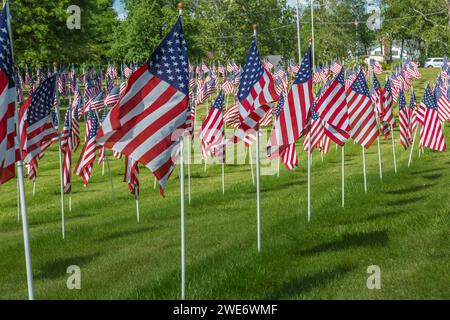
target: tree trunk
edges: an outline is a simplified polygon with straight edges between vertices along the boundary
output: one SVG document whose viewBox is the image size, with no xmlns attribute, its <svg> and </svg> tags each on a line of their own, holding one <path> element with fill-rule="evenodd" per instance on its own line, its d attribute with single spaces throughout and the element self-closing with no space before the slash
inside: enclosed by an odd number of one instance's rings
<svg viewBox="0 0 450 320">
<path fill-rule="evenodd" d="M 401 45 L 400 58 L 402 61 L 403 57 L 404 43 L 404 38 L 402 38 Z"/>
</svg>

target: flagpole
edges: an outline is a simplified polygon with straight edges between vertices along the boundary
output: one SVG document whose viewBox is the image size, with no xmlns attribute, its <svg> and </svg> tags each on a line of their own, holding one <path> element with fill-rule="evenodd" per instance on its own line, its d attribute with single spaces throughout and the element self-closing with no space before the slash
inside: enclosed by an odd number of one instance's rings
<svg viewBox="0 0 450 320">
<path fill-rule="evenodd" d="M 65 239 L 65 225 L 64 202 L 64 192 L 63 183 L 62 160 L 62 152 L 61 143 L 60 120 L 60 106 L 58 89 L 57 85 L 57 81 L 55 81 L 55 87 L 56 107 L 56 111 L 58 126 L 58 136 L 59 150 L 58 155 L 59 153 L 60 175 L 60 182 L 61 204 L 61 222 L 62 234 L 62 238 Z M 56 61 L 54 64 L 54 72 L 58 79 L 57 66 Z"/>
<path fill-rule="evenodd" d="M 249 158 L 251 169 L 251 173 L 253 185 L 255 184 L 254 174 L 253 169 L 253 163 L 252 154 L 251 145 L 249 145 L 248 149 L 247 149 L 249 154 Z"/>
<path fill-rule="evenodd" d="M 367 192 L 367 187 L 366 174 L 366 170 L 365 153 L 364 146 L 362 146 L 362 151 L 363 167 L 364 184 L 364 190 L 366 194 Z"/>
<path fill-rule="evenodd" d="M 139 225 L 140 221 L 139 207 L 138 192 L 138 188 L 136 184 L 134 186 L 135 195 L 136 205 L 136 212 L 137 222 Z"/>
<path fill-rule="evenodd" d="M 342 170 L 342 208 L 344 208 L 345 200 L 345 184 L 344 167 L 344 163 L 345 159 L 344 152 L 344 144 L 342 147 L 342 166 L 341 164 Z"/>
<path fill-rule="evenodd" d="M 378 152 L 378 157 L 379 167 L 379 171 L 380 181 L 382 181 L 382 162 L 381 158 L 380 143 L 379 134 L 377 138 Z"/>
<path fill-rule="evenodd" d="M 20 207 L 21 207 L 20 203 L 20 199 L 19 184 L 19 180 L 17 180 L 17 220 L 19 224 L 20 222 Z M 17 169 L 18 171 L 18 168 Z"/>
<path fill-rule="evenodd" d="M 34 178 L 33 183 L 33 198 L 35 196 L 36 186 L 36 181 Z"/>
<path fill-rule="evenodd" d="M 296 3 L 296 15 L 297 33 L 298 51 L 299 64 L 301 64 L 301 39 L 300 26 L 299 9 L 299 0 L 297 0 Z"/>
<path fill-rule="evenodd" d="M 311 46 L 312 52 L 312 57 L 313 71 L 315 67 L 315 52 L 314 45 L 315 41 L 314 36 L 314 15 L 313 4 L 313 0 L 310 1 L 311 7 L 311 28 L 312 42 Z"/>
<path fill-rule="evenodd" d="M 395 144 L 394 137 L 394 133 L 392 123 L 391 125 L 392 143 L 393 153 L 394 169 L 395 174 L 397 174 L 397 170 L 396 155 Z"/>
<path fill-rule="evenodd" d="M 28 296 L 29 300 L 34 300 L 34 291 L 33 282 L 32 265 L 29 238 L 28 224 L 26 203 L 24 183 L 24 178 L 22 169 L 23 167 L 23 162 L 20 156 L 17 162 L 17 180 L 18 180 L 20 204 L 22 216 L 22 227 L 24 243 L 25 258 L 26 266 L 27 282 Z M 7 24 L 10 40 L 12 53 L 10 54 L 14 57 L 12 36 L 11 31 L 9 8 L 8 0 L 3 0 L 4 7 L 6 6 L 7 20 Z M 20 131 L 17 125 L 16 128 L 16 144 L 20 146 Z M 15 119 L 17 124 L 17 110 L 15 107 Z M 17 96 L 15 96 L 14 104 L 17 105 Z"/>
<path fill-rule="evenodd" d="M 311 145 L 311 127 L 308 133 L 308 167 L 308 197 L 307 201 L 308 205 L 308 223 L 310 223 L 311 217 L 311 164 L 312 160 Z M 314 17 L 313 0 L 311 0 L 310 3 L 311 9 L 310 7 L 311 13 L 311 41 L 312 57 L 312 61 L 313 71 L 315 68 L 315 50 L 314 45 L 315 41 L 314 36 Z"/>
<path fill-rule="evenodd" d="M 190 180 L 191 176 L 191 140 L 189 136 L 187 140 L 188 142 L 188 150 L 187 154 L 188 160 L 187 160 L 188 178 L 188 199 L 189 205 L 191 202 L 191 184 Z"/>
<path fill-rule="evenodd" d="M 183 135 L 180 138 L 180 195 L 181 205 L 180 209 L 181 217 L 181 297 L 183 301 L 185 298 L 185 219 L 184 188 L 184 168 L 183 145 Z M 178 2 L 179 17 L 182 17 L 183 8 L 183 4 Z"/>
<path fill-rule="evenodd" d="M 415 141 L 418 127 L 418 124 L 415 129 L 414 135 L 411 147 L 410 153 L 409 155 L 408 166 L 409 168 L 412 160 L 412 154 Z"/>
<path fill-rule="evenodd" d="M 261 235 L 260 214 L 260 158 L 259 153 L 260 149 L 259 143 L 260 145 L 259 130 L 259 123 L 256 132 L 256 180 L 257 202 L 257 243 L 258 253 L 262 252 L 261 251 Z M 256 24 L 253 24 L 253 35 L 256 41 Z M 252 171 L 252 178 L 253 176 L 253 169 Z M 250 153 L 250 158 L 251 156 L 251 151 Z"/>
</svg>

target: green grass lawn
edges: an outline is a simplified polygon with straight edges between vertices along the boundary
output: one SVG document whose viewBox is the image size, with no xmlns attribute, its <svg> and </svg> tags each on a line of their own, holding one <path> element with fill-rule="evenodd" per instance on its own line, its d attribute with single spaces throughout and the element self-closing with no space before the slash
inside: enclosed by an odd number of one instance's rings
<svg viewBox="0 0 450 320">
<path fill-rule="evenodd" d="M 449 230 L 450 225 L 449 176 L 450 159 L 447 154 L 428 151 L 419 159 L 415 148 L 411 168 L 407 167 L 408 153 L 400 146 L 397 127 L 395 131 L 398 173 L 394 174 L 391 141 L 382 141 L 383 181 L 379 179 L 376 142 L 366 153 L 368 193 L 364 194 L 363 185 L 361 147 L 350 141 L 345 148 L 346 208 L 341 209 L 341 153 L 333 146 L 322 162 L 318 153 L 314 153 L 312 172 L 312 223 L 307 223 L 307 157 L 298 144 L 299 168 L 291 173 L 282 166 L 280 176 L 261 176 L 261 193 L 262 253 L 257 254 L 255 187 L 252 183 L 249 165 L 226 165 L 225 196 L 221 189 L 221 167 L 216 164 L 208 165 L 205 173 L 203 164 L 192 165 L 192 204 L 186 204 L 186 296 L 190 299 L 450 299 L 450 253 Z M 27 202 L 36 299 L 180 299 L 180 206 L 178 168 L 171 176 L 163 199 L 153 187 L 153 177 L 147 169 L 141 168 L 140 224 L 136 223 L 134 198 L 123 181 L 124 163 L 109 156 L 116 193 L 112 199 L 107 172 L 103 177 L 101 167 L 95 163 L 90 183 L 84 189 L 81 178 L 73 176 L 73 210 L 69 213 L 66 199 L 66 240 L 61 239 L 58 155 L 56 146 L 52 146 L 40 162 L 36 193 L 32 197 L 32 183 L 26 181 Z M 16 184 L 14 180 L 0 187 L 0 299 L 27 299 L 25 266 L 21 226 L 17 221 Z M 78 265 L 81 269 L 81 290 L 67 290 L 68 265 Z M 378 265 L 381 269 L 381 290 L 369 290 L 366 286 L 369 265 Z M 437 70 L 421 70 L 424 78 L 414 83 L 419 102 L 426 81 L 432 81 Z M 446 125 L 446 138 L 450 142 L 450 126 Z M 74 166 L 79 155 L 79 149 L 74 158 Z"/>
</svg>

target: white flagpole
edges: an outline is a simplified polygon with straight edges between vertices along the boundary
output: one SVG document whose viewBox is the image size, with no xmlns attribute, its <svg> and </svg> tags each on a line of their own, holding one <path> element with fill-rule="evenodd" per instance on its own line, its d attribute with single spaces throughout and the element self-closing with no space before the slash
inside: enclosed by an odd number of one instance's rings
<svg viewBox="0 0 450 320">
<path fill-rule="evenodd" d="M 222 192 L 224 195 L 225 191 L 225 184 L 224 175 L 224 171 L 225 161 L 223 161 L 222 164 Z"/>
<path fill-rule="evenodd" d="M 102 164 L 102 176 L 104 176 L 105 170 L 105 162 L 103 159 Z"/>
<path fill-rule="evenodd" d="M 344 208 L 345 200 L 345 184 L 344 167 L 344 163 L 345 159 L 344 152 L 344 144 L 342 147 L 342 166 L 341 164 L 342 170 L 342 208 Z"/>
<path fill-rule="evenodd" d="M 19 224 L 20 222 L 20 199 L 19 184 L 19 180 L 17 180 L 17 220 Z M 17 169 L 18 171 L 18 168 Z"/>
<path fill-rule="evenodd" d="M 362 151 L 363 167 L 364 184 L 364 190 L 366 194 L 367 192 L 367 187 L 366 174 L 366 170 L 365 153 L 364 146 L 362 146 Z"/>
<path fill-rule="evenodd" d="M 380 146 L 380 142 L 379 135 L 377 138 L 378 152 L 379 171 L 380 181 L 382 180 L 382 164 L 381 155 Z"/>
<path fill-rule="evenodd" d="M 311 164 L 312 160 L 311 145 L 311 133 L 309 129 L 308 136 L 308 187 L 307 185 L 308 191 L 308 197 L 307 201 L 308 205 L 308 223 L 310 223 L 311 217 Z M 311 43 L 312 55 L 312 59 L 313 71 L 315 67 L 315 52 L 314 45 L 315 41 L 314 36 L 314 17 L 313 0 L 310 1 L 311 9 L 310 7 L 311 13 Z"/>
<path fill-rule="evenodd" d="M 311 33 L 312 37 L 311 41 L 312 41 L 311 45 L 312 53 L 312 58 L 313 70 L 315 67 L 315 52 L 314 45 L 315 41 L 314 36 L 314 15 L 313 4 L 313 0 L 310 1 L 311 7 Z"/>
<path fill-rule="evenodd" d="M 33 198 L 35 196 L 36 186 L 36 180 L 34 180 L 33 183 Z"/>
<path fill-rule="evenodd" d="M 255 184 L 254 174 L 253 169 L 253 162 L 252 155 L 251 144 L 248 148 L 249 159 L 251 168 L 251 173 L 253 185 Z"/>
<path fill-rule="evenodd" d="M 180 195 L 181 205 L 180 209 L 181 217 L 181 295 L 183 301 L 185 298 L 185 219 L 184 188 L 184 158 L 183 156 L 184 150 L 183 136 L 180 137 Z M 179 14 L 180 18 L 182 16 L 183 4 L 179 2 L 178 6 Z"/>
<path fill-rule="evenodd" d="M 33 276 L 32 271 L 32 266 L 30 249 L 28 228 L 27 213 L 25 193 L 23 171 L 22 172 L 23 163 L 20 157 L 17 163 L 17 176 L 19 191 L 20 204 L 22 216 L 22 227 L 24 242 L 24 247 L 26 267 L 27 281 L 28 296 L 29 300 L 34 300 Z M 7 16 L 7 25 L 10 38 L 11 48 L 13 51 L 13 45 L 10 22 L 9 6 L 7 1 L 3 0 L 3 5 L 6 6 Z M 18 146 L 20 142 L 20 131 L 16 125 L 16 142 Z M 16 109 L 15 118 L 17 124 L 17 111 Z M 17 105 L 17 96 L 14 103 Z M 12 51 L 12 55 L 14 58 L 14 54 Z"/>
<path fill-rule="evenodd" d="M 260 165 L 259 146 L 260 142 L 259 133 L 259 123 L 256 132 L 256 181 L 257 203 L 257 243 L 258 253 L 262 252 L 261 251 L 261 235 L 260 214 Z M 256 40 L 256 24 L 253 24 L 253 35 Z M 250 159 L 251 157 L 251 151 L 250 153 Z M 252 171 L 252 177 L 253 175 L 253 169 Z"/>
<path fill-rule="evenodd" d="M 413 149 L 415 142 L 418 126 L 417 125 L 414 133 L 414 134 L 412 143 L 410 152 L 409 157 L 408 164 L 408 166 L 409 168 L 412 160 L 412 155 Z"/>
<path fill-rule="evenodd" d="M 154 189 L 156 189 L 156 184 L 157 180 L 155 176 L 154 181 Z"/>
<path fill-rule="evenodd" d="M 393 126 L 391 125 L 392 141 L 393 155 L 394 167 L 394 171 L 396 175 L 397 173 L 396 155 L 395 144 L 394 138 L 394 135 Z"/>
<path fill-rule="evenodd" d="M 191 140 L 188 136 L 187 141 L 188 139 L 188 150 L 187 154 L 188 160 L 187 160 L 188 178 L 188 199 L 189 205 L 191 202 L 191 163 Z"/>
<path fill-rule="evenodd" d="M 296 3 L 296 15 L 297 33 L 298 51 L 299 65 L 301 62 L 301 39 L 300 26 L 299 9 L 299 0 L 297 0 Z"/>
<path fill-rule="evenodd" d="M 62 234 L 62 238 L 65 239 L 65 225 L 64 202 L 64 194 L 63 183 L 62 160 L 61 138 L 60 125 L 60 106 L 58 90 L 57 85 L 57 80 L 55 83 L 56 109 L 56 112 L 58 124 L 58 136 L 59 150 L 58 155 L 59 153 L 60 175 L 60 182 L 61 204 L 61 222 Z M 54 65 L 54 71 L 58 78 L 56 63 Z"/>
<path fill-rule="evenodd" d="M 140 221 L 139 207 L 138 192 L 138 188 L 136 184 L 134 186 L 135 195 L 136 205 L 136 212 L 137 222 L 139 225 Z"/>
</svg>

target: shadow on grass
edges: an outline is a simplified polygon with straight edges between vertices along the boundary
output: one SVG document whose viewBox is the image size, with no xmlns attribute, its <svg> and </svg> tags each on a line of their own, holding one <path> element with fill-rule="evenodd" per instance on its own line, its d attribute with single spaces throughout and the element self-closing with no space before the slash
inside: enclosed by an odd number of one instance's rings
<svg viewBox="0 0 450 320">
<path fill-rule="evenodd" d="M 383 193 L 390 194 L 403 194 L 415 192 L 427 189 L 435 185 L 435 183 L 431 183 L 431 184 L 420 185 L 412 186 L 397 190 L 386 191 Z"/>
<path fill-rule="evenodd" d="M 378 246 L 385 246 L 389 240 L 388 235 L 386 231 L 373 231 L 375 232 L 363 233 L 347 234 L 343 235 L 341 239 L 331 242 L 321 244 L 308 249 L 302 250 L 298 253 L 302 256 L 305 256 L 318 254 L 330 251 L 339 251 L 348 249 L 353 248 L 361 247 Z"/>
<path fill-rule="evenodd" d="M 416 175 L 419 174 L 432 173 L 437 172 L 442 173 L 440 172 L 446 168 L 430 168 L 432 169 L 427 169 L 416 171 L 411 172 Z M 450 162 L 449 163 L 450 165 Z"/>
<path fill-rule="evenodd" d="M 94 260 L 99 256 L 99 253 L 93 253 L 93 254 L 68 257 L 59 258 L 48 263 L 39 268 L 35 275 L 36 279 L 42 280 L 49 279 L 54 279 L 67 276 L 66 272 L 68 267 L 72 265 L 76 265 L 82 268 Z"/>
<path fill-rule="evenodd" d="M 302 277 L 293 278 L 285 282 L 278 287 L 271 295 L 268 299 L 293 299 L 297 296 L 307 293 L 317 287 L 323 286 L 333 281 L 338 278 L 343 276 L 351 272 L 356 269 L 356 266 L 346 266 L 342 265 L 330 270 L 322 271 L 309 275 Z"/>
<path fill-rule="evenodd" d="M 378 213 L 372 214 L 367 217 L 366 221 L 372 221 L 385 218 L 390 218 L 395 217 L 404 213 L 404 211 L 398 210 L 396 211 L 391 211 Z"/>
<path fill-rule="evenodd" d="M 440 178 L 443 174 L 442 173 L 438 173 L 436 174 L 426 175 L 422 175 L 423 178 L 430 180 L 435 180 Z"/>
<path fill-rule="evenodd" d="M 138 228 L 120 231 L 108 234 L 98 239 L 101 241 L 115 240 L 115 239 L 124 237 L 129 236 L 133 236 L 137 234 L 154 231 L 157 229 L 155 226 L 151 226 L 153 227 L 148 227 Z"/>
<path fill-rule="evenodd" d="M 420 196 L 418 197 L 414 197 L 405 199 L 401 199 L 392 201 L 388 201 L 387 200 L 386 205 L 393 206 L 400 206 L 409 204 L 417 202 L 427 197 L 424 196 Z"/>
</svg>

